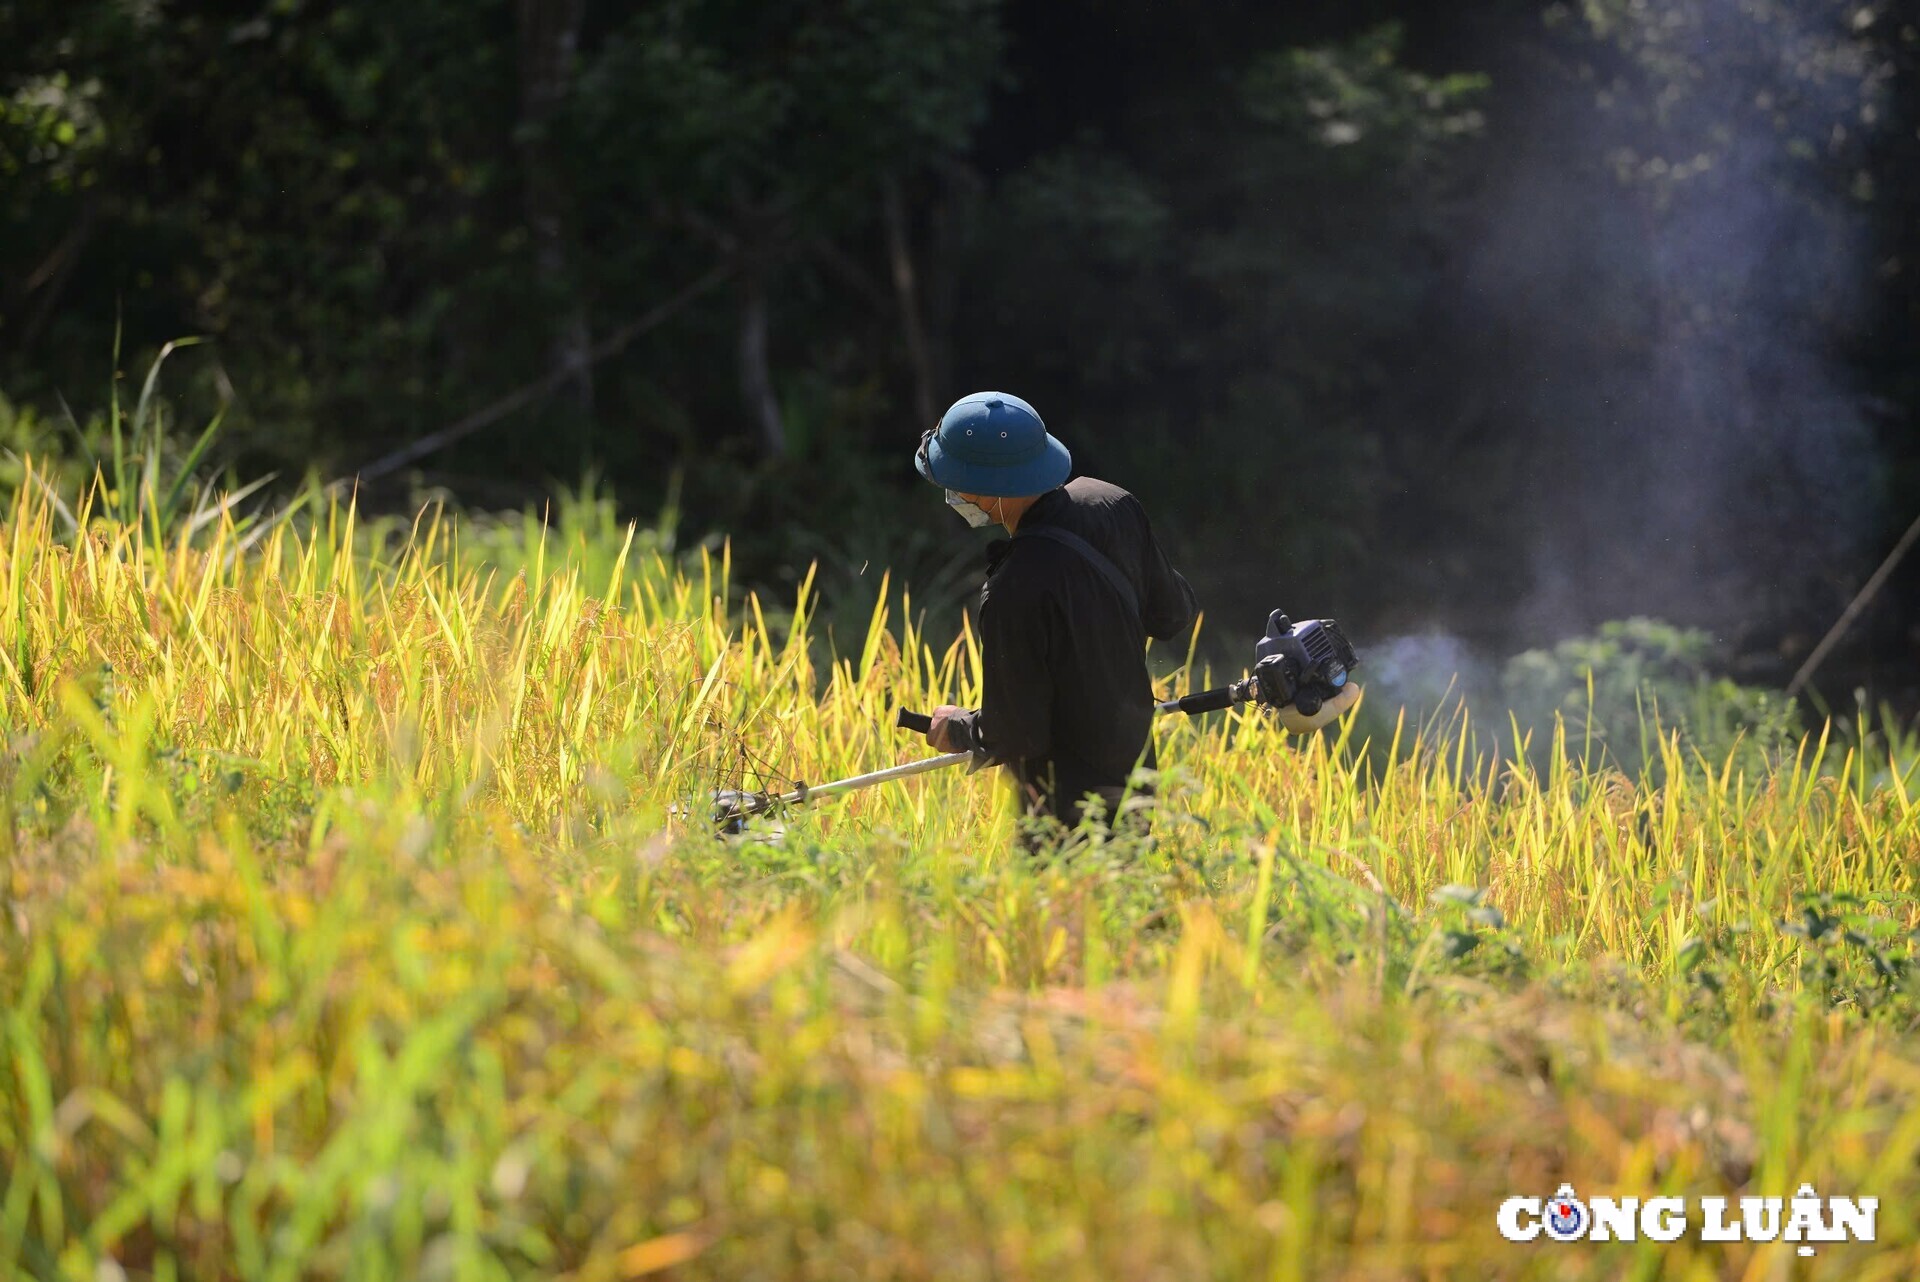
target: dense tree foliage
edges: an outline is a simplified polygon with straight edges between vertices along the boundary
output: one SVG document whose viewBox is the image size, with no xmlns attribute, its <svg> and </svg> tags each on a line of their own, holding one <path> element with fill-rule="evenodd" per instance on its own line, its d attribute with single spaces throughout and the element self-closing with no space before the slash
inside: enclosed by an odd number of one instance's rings
<svg viewBox="0 0 1920 1282">
<path fill-rule="evenodd" d="M 1377 0 L 1284 13 L 1244 0 L 1202 6 L 1006 0 L 666 0 L 637 6 L 590 0 L 14 0 L 0 24 L 0 388 L 40 416 L 13 422 L 10 444 L 100 403 L 118 326 L 126 364 L 189 332 L 215 340 L 174 359 L 170 391 L 186 403 L 230 399 L 234 461 L 250 471 L 388 474 L 369 501 L 405 502 L 409 477 L 503 506 L 595 467 L 639 513 L 677 493 L 694 525 L 732 530 L 751 578 L 775 582 L 823 556 L 829 584 L 889 564 L 950 604 L 966 586 L 953 531 L 905 466 L 916 434 L 955 396 L 989 384 L 1026 394 L 1075 449 L 1081 466 L 1143 493 L 1215 615 L 1255 615 L 1273 600 L 1403 630 L 1438 624 L 1487 640 L 1542 642 L 1622 613 L 1657 612 L 1787 660 L 1804 651 L 1920 506 L 1914 375 L 1919 16 L 1880 0 L 1503 0 L 1439 9 Z M 1913 566 L 1862 631 L 1870 653 L 1911 662 Z M 540 393 L 464 422 L 532 383 Z"/>
</svg>

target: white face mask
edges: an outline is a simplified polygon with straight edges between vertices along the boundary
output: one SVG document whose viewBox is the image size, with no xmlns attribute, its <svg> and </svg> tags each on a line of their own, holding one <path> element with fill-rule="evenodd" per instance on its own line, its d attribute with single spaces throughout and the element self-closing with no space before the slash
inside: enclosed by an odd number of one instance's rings
<svg viewBox="0 0 1920 1282">
<path fill-rule="evenodd" d="M 982 528 L 995 523 L 995 519 L 983 509 L 949 489 L 945 491 L 945 502 L 961 516 L 971 528 Z"/>
</svg>

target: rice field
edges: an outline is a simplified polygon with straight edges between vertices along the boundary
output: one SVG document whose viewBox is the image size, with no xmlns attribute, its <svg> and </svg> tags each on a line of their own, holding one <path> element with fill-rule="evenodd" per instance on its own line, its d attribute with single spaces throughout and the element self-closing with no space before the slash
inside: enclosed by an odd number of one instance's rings
<svg viewBox="0 0 1920 1282">
<path fill-rule="evenodd" d="M 994 777 L 952 770 L 802 808 L 731 840 L 704 821 L 712 790 L 823 781 L 928 755 L 892 713 L 978 697 L 972 637 L 925 636 L 882 589 L 865 635 L 822 637 L 815 597 L 765 602 L 735 588 L 724 548 L 675 554 L 644 532 L 477 525 L 431 509 L 410 525 L 366 522 L 344 501 L 270 527 L 121 520 L 110 495 L 71 508 L 30 482 L 10 499 L 0 550 L 0 1277 L 95 1279 L 1541 1279 L 1904 1279 L 1920 1276 L 1920 757 L 1912 742 L 1820 729 L 1768 773 L 1700 759 L 1670 736 L 1643 779 L 1617 773 L 1562 727 L 1512 761 L 1475 752 L 1472 724 L 1373 714 L 1394 732 L 1362 744 L 1354 724 L 1299 741 L 1254 714 L 1161 723 L 1162 777 L 1149 840 L 1089 838 L 1042 859 L 1020 854 Z M 1791 1242 L 1505 1242 L 1495 1229 L 1501 1201 L 1570 1183 L 1584 1196 L 1877 1196 L 1877 1238 L 1799 1254 Z"/>
</svg>

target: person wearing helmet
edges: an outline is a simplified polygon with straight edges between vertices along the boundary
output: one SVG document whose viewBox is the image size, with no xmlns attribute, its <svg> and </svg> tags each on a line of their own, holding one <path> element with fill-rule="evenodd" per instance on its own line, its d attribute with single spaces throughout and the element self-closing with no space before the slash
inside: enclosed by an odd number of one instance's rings
<svg viewBox="0 0 1920 1282">
<path fill-rule="evenodd" d="M 1115 814 L 1137 767 L 1156 768 L 1151 731 L 1154 700 L 1144 654 L 1147 637 L 1169 641 L 1187 633 L 1197 614 L 1194 592 L 1157 543 L 1143 507 L 1132 494 L 1103 480 L 1071 476 L 1071 455 L 1026 401 L 1002 392 L 980 392 L 961 399 L 923 436 L 915 461 L 920 475 L 945 489 L 947 503 L 975 529 L 998 524 L 1012 536 L 991 546 L 978 614 L 983 686 L 980 709 L 936 708 L 927 740 L 941 751 L 974 751 L 1012 771 L 1031 811 L 1076 826 L 1093 796 L 1108 817 Z M 1290 729 L 1314 729 L 1350 706 L 1357 693 L 1329 703 L 1311 720 L 1291 711 Z"/>
</svg>

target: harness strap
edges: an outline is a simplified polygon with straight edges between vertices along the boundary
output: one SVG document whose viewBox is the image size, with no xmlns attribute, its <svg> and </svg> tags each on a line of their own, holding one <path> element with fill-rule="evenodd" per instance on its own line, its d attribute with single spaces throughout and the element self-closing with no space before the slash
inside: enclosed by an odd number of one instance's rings
<svg viewBox="0 0 1920 1282">
<path fill-rule="evenodd" d="M 1019 529 L 1014 539 L 1044 538 L 1075 551 L 1106 579 L 1119 593 L 1136 619 L 1142 615 L 1137 592 L 1125 574 L 1106 556 L 1081 536 L 1056 526 L 1041 525 Z"/>
</svg>

